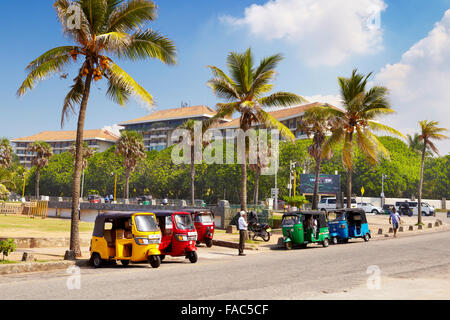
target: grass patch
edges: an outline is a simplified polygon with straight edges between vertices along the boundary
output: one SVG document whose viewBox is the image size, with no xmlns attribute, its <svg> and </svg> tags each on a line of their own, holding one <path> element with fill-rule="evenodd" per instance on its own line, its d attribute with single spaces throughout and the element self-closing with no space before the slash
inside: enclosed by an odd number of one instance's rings
<svg viewBox="0 0 450 320">
<path fill-rule="evenodd" d="M 2 260 L 1 260 L 0 261 L 0 265 L 12 264 L 16 264 L 20 262 L 18 261 Z"/>
<path fill-rule="evenodd" d="M 33 219 L 25 216 L 6 216 L 0 215 L 0 231 L 3 232 L 7 231 L 9 229 L 18 229 L 33 230 L 43 232 L 70 232 L 70 228 L 71 220 L 69 219 L 47 218 L 48 219 L 36 218 Z M 79 221 L 79 228 L 80 232 L 89 232 L 93 230 L 94 223 Z"/>
</svg>

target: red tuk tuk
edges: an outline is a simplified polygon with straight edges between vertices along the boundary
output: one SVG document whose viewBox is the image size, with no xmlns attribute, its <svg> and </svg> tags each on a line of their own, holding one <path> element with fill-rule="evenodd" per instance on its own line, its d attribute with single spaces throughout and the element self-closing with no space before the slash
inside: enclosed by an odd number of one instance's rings
<svg viewBox="0 0 450 320">
<path fill-rule="evenodd" d="M 190 213 L 196 229 L 198 234 L 198 236 L 196 244 L 205 243 L 208 248 L 212 247 L 213 243 L 214 230 L 215 230 L 214 214 L 210 210 L 200 209 L 186 209 L 186 211 Z"/>
<path fill-rule="evenodd" d="M 166 255 L 175 256 L 184 256 L 189 259 L 191 263 L 196 263 L 198 259 L 197 250 L 195 244 L 197 240 L 197 233 L 194 225 L 192 221 L 191 216 L 188 212 L 179 212 L 172 210 L 156 210 L 152 212 L 156 215 L 162 236 L 159 248 L 161 252 L 161 262 L 165 257 Z"/>
</svg>

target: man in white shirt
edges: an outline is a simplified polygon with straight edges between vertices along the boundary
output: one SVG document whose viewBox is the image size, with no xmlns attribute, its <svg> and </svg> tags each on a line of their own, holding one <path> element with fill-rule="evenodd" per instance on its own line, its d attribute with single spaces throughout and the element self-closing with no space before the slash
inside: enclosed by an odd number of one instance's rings
<svg viewBox="0 0 450 320">
<path fill-rule="evenodd" d="M 245 219 L 245 215 L 246 215 L 245 211 L 241 211 L 240 214 L 240 216 L 238 220 L 238 227 L 240 236 L 239 247 L 239 256 L 245 256 L 244 251 L 245 245 L 245 241 L 247 238 L 247 229 L 248 225 Z"/>
</svg>

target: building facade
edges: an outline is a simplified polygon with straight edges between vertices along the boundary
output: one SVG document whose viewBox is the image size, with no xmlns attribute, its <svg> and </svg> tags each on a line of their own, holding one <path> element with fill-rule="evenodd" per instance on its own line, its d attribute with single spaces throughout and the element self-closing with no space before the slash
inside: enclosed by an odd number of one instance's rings
<svg viewBox="0 0 450 320">
<path fill-rule="evenodd" d="M 28 151 L 28 146 L 35 141 L 42 141 L 48 143 L 52 148 L 54 154 L 60 154 L 69 151 L 76 140 L 76 131 L 45 131 L 31 136 L 13 139 L 11 141 L 14 152 L 20 159 L 20 163 L 26 167 L 31 167 L 31 161 L 35 155 Z M 87 144 L 97 152 L 101 152 L 105 151 L 117 142 L 118 138 L 115 134 L 103 129 L 99 129 L 95 130 L 85 130 L 84 133 L 83 139 Z"/>
</svg>

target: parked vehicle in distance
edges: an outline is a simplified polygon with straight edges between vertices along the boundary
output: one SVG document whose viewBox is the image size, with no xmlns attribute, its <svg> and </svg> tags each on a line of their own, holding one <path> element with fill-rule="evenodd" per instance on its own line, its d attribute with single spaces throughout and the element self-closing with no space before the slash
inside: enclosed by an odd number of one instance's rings
<svg viewBox="0 0 450 320">
<path fill-rule="evenodd" d="M 371 203 L 367 203 L 363 202 L 364 203 L 359 203 L 357 204 L 357 208 L 364 210 L 364 212 L 368 213 L 379 214 L 383 213 L 383 209 L 379 207 L 375 206 Z"/>
<path fill-rule="evenodd" d="M 435 208 L 427 203 L 426 202 L 422 202 L 422 215 L 425 216 L 433 216 L 435 213 Z M 418 202 L 416 201 L 408 201 L 409 208 L 411 209 L 410 216 L 417 216 L 418 214 Z M 405 202 L 399 201 L 401 202 L 396 202 L 395 205 L 396 209 L 401 213 Z"/>
<path fill-rule="evenodd" d="M 90 246 L 90 263 L 97 268 L 101 266 L 105 261 L 120 260 L 122 265 L 126 266 L 131 262 L 137 262 L 148 261 L 153 268 L 157 268 L 161 265 L 159 246 L 161 239 L 161 233 L 158 227 L 154 213 L 132 212 L 106 212 L 97 216 L 95 222 L 93 234 Z"/>
<path fill-rule="evenodd" d="M 87 199 L 90 203 L 100 203 L 102 198 L 100 195 L 89 195 L 88 194 Z"/>
<path fill-rule="evenodd" d="M 341 242 L 347 243 L 349 239 L 356 238 L 363 238 L 366 242 L 370 240 L 371 236 L 366 216 L 366 212 L 360 208 L 356 209 L 350 208 L 352 209 L 342 209 L 330 212 L 328 216 L 329 220 L 328 224 L 329 226 L 330 237 L 333 244 Z M 330 220 L 332 216 L 334 219 Z"/>
<path fill-rule="evenodd" d="M 248 231 L 252 232 L 253 233 L 252 240 L 256 241 L 256 238 L 260 237 L 263 241 L 267 242 L 270 241 L 271 233 L 272 230 L 268 224 L 263 224 L 259 223 L 259 221 L 257 213 L 253 211 L 250 211 L 248 215 Z"/>
<path fill-rule="evenodd" d="M 145 196 L 140 196 L 136 197 L 136 200 L 139 205 L 150 205 L 150 201 L 153 199 L 149 196 L 147 196 L 143 195 Z"/>
<path fill-rule="evenodd" d="M 327 212 L 331 210 L 336 210 L 337 208 L 337 199 L 335 198 L 323 198 L 318 204 L 318 209 L 322 211 Z M 351 207 L 353 208 L 357 208 L 357 204 L 356 199 L 351 198 Z M 344 202 L 344 208 L 346 205 L 346 199 L 344 199 L 343 204 Z"/>
<path fill-rule="evenodd" d="M 161 252 L 161 262 L 165 257 L 166 255 L 175 256 L 185 256 L 192 263 L 196 263 L 198 259 L 197 253 L 197 249 L 195 245 L 198 238 L 198 234 L 193 223 L 190 212 L 180 212 L 173 210 L 154 210 L 161 231 L 162 237 L 159 248 Z"/>
<path fill-rule="evenodd" d="M 197 239 L 196 244 L 198 245 L 204 242 L 208 248 L 212 247 L 213 243 L 213 239 L 215 227 L 214 215 L 212 211 L 208 210 L 198 209 L 182 209 L 190 213 L 196 229 L 197 233 Z"/>
<path fill-rule="evenodd" d="M 392 210 L 392 208 L 396 207 L 394 205 L 384 204 L 382 210 L 383 208 L 383 213 L 387 215 L 389 215 Z"/>
<path fill-rule="evenodd" d="M 284 214 L 282 220 L 283 241 L 287 250 L 291 250 L 294 245 L 299 245 L 303 248 L 306 248 L 309 243 L 318 243 L 323 245 L 323 247 L 328 247 L 330 238 L 328 226 L 325 213 L 318 211 L 301 211 L 297 212 L 289 212 Z M 310 227 L 311 223 L 316 220 L 317 225 L 316 230 Z"/>
</svg>

